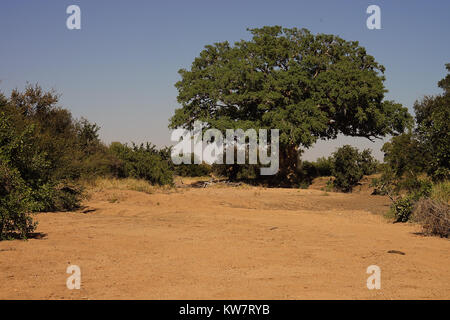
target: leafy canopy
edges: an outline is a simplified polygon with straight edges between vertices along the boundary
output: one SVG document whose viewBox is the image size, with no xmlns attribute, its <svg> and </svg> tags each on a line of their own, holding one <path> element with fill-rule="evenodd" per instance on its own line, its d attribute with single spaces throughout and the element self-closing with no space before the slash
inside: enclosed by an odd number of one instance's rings
<svg viewBox="0 0 450 320">
<path fill-rule="evenodd" d="M 344 145 L 336 150 L 331 157 L 332 165 L 331 171 L 335 179 L 333 183 L 336 188 L 345 192 L 350 192 L 354 186 L 356 186 L 363 177 L 363 175 L 369 175 L 374 173 L 378 164 L 372 155 L 370 149 L 365 149 L 360 153 L 357 148 L 348 145 Z"/>
<path fill-rule="evenodd" d="M 438 82 L 438 86 L 444 90 L 444 94 L 431 97 L 427 96 L 422 100 L 415 103 L 414 108 L 416 116 L 417 127 L 415 131 L 418 139 L 422 145 L 423 150 L 428 153 L 429 157 L 426 167 L 428 174 L 436 180 L 442 180 L 449 179 L 450 175 L 450 151 L 449 153 L 450 140 L 450 63 L 445 65 L 449 73 L 446 76 L 446 77 Z"/>
<path fill-rule="evenodd" d="M 190 128 L 195 120 L 201 120 L 220 130 L 229 128 L 280 129 L 280 143 L 309 148 L 318 138 L 335 138 L 340 132 L 346 135 L 366 137 L 370 139 L 392 134 L 401 133 L 411 120 L 406 108 L 391 101 L 384 101 L 384 68 L 355 41 L 346 41 L 335 35 L 319 34 L 315 35 L 305 29 L 288 29 L 277 26 L 268 26 L 249 30 L 253 36 L 251 40 L 241 40 L 233 46 L 226 41 L 207 46 L 193 62 L 190 70 L 179 70 L 182 79 L 175 85 L 179 92 L 178 101 L 182 106 L 170 120 L 170 128 L 181 127 Z"/>
</svg>

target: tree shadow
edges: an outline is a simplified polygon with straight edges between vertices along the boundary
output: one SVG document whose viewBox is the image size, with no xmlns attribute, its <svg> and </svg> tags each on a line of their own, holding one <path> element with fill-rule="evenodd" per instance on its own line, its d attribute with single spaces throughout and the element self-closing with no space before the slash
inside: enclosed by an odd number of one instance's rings
<svg viewBox="0 0 450 320">
<path fill-rule="evenodd" d="M 46 238 L 48 234 L 40 232 L 31 232 L 29 233 L 24 237 L 22 234 L 14 232 L 9 232 L 11 233 L 7 233 L 4 237 L 4 239 L 0 239 L 0 241 L 15 240 L 28 240 L 32 239 L 41 240 Z"/>
</svg>

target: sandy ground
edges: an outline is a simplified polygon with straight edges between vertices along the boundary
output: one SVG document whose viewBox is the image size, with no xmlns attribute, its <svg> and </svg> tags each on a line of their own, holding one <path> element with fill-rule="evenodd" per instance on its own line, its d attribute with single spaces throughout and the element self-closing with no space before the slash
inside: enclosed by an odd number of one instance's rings
<svg viewBox="0 0 450 320">
<path fill-rule="evenodd" d="M 381 216 L 388 209 L 389 203 L 385 197 L 363 194 L 340 194 L 315 190 L 269 189 L 253 187 L 212 187 L 203 189 L 179 188 L 174 191 L 148 194 L 131 191 L 108 190 L 94 194 L 86 204 L 87 212 L 37 214 L 39 237 L 26 241 L 17 240 L 0 242 L 0 299 L 9 299 L 411 299 L 450 299 L 450 240 L 419 235 L 419 227 L 411 224 L 391 224 Z M 81 269 L 81 290 L 68 290 L 66 285 L 68 265 L 78 265 Z M 381 290 L 368 290 L 366 268 L 371 265 L 378 265 L 381 269 Z M 387 253 L 396 249 L 406 254 Z"/>
</svg>

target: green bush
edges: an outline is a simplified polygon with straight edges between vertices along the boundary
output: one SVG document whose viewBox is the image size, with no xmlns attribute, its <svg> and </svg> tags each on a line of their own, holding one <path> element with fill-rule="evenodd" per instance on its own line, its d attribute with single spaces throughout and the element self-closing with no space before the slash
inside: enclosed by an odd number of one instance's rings
<svg viewBox="0 0 450 320">
<path fill-rule="evenodd" d="M 396 222 L 407 222 L 410 218 L 413 212 L 418 201 L 428 198 L 431 194 L 432 189 L 433 185 L 431 181 L 424 179 L 417 179 L 413 180 L 411 179 L 409 186 L 408 193 L 393 201 L 391 208 L 391 210 L 396 219 Z"/>
<path fill-rule="evenodd" d="M 144 147 L 144 143 L 138 146 L 134 144 L 130 147 L 125 144 L 122 144 L 118 142 L 113 142 L 108 150 L 123 163 L 117 167 L 116 175 L 120 178 L 126 178 L 130 177 L 134 178 L 143 179 L 153 184 L 164 185 L 173 185 L 173 172 L 168 161 L 163 159 L 155 147 L 148 143 Z"/>
<path fill-rule="evenodd" d="M 444 94 L 433 96 L 426 96 L 421 100 L 414 103 L 416 128 L 410 128 L 409 132 L 393 137 L 390 142 L 386 143 L 381 150 L 384 152 L 385 171 L 389 170 L 391 174 L 398 180 L 409 179 L 413 179 L 421 174 L 425 173 L 435 181 L 445 180 L 450 178 L 450 152 L 447 151 L 450 144 L 450 123 L 448 120 L 450 117 L 450 73 L 437 84 L 444 90 Z M 447 70 L 450 71 L 450 64 L 446 64 Z"/>
<path fill-rule="evenodd" d="M 184 164 L 176 165 L 174 166 L 175 172 L 175 174 L 184 177 L 197 177 L 206 176 L 210 175 L 212 171 L 211 166 L 205 163 L 201 163 L 203 164 Z"/>
<path fill-rule="evenodd" d="M 179 176 L 186 177 L 198 177 L 210 175 L 212 172 L 212 166 L 204 162 L 199 164 L 194 164 L 195 156 L 194 152 L 191 155 L 191 164 L 182 164 L 176 165 L 172 163 L 171 156 L 171 147 L 166 147 L 159 150 L 160 157 L 169 163 L 171 168 L 174 172 L 174 174 Z"/>
<path fill-rule="evenodd" d="M 415 134 L 423 150 L 428 154 L 428 160 L 425 164 L 425 169 L 428 175 L 436 181 L 441 180 L 445 180 L 450 178 L 450 152 L 449 152 L 450 138 L 450 63 L 446 65 L 448 73 L 446 77 L 438 82 L 438 86 L 445 91 L 443 94 L 434 96 L 426 96 L 421 101 L 417 101 L 414 105 L 417 126 L 415 130 Z"/>
<path fill-rule="evenodd" d="M 11 117 L 7 116 L 4 111 L 0 111 L 0 239 L 8 238 L 13 233 L 18 232 L 21 237 L 26 237 L 27 233 L 33 231 L 35 227 L 29 212 L 38 207 L 34 197 L 36 189 L 32 189 L 37 181 L 33 180 L 29 184 L 24 178 L 29 178 L 45 169 L 48 165 L 43 159 L 43 154 L 39 152 L 34 141 L 34 128 L 30 126 L 19 132 L 13 122 Z"/>
<path fill-rule="evenodd" d="M 18 171 L 9 167 L 4 160 L 0 159 L 0 240 L 11 238 L 16 232 L 21 238 L 26 238 L 28 234 L 34 230 L 36 225 L 29 213 L 32 209 L 34 203 L 32 197 L 30 188 L 27 187 L 21 178 Z"/>
<path fill-rule="evenodd" d="M 395 201 L 394 202 L 391 206 L 391 209 L 394 216 L 396 220 L 396 222 L 407 222 L 409 219 L 413 211 L 415 202 L 414 201 L 411 195 L 406 195 L 408 196 L 401 197 Z"/>
<path fill-rule="evenodd" d="M 331 161 L 332 161 L 332 173 L 335 178 L 333 183 L 335 188 L 344 192 L 350 192 L 354 186 L 356 186 L 365 174 L 370 174 L 374 173 L 379 163 L 372 157 L 370 150 L 367 149 L 360 153 L 359 153 L 358 149 L 349 145 L 345 145 L 333 153 Z"/>
<path fill-rule="evenodd" d="M 71 211 L 79 208 L 81 202 L 84 197 L 83 188 L 80 186 L 64 181 L 57 183 L 53 182 L 42 185 L 33 195 L 36 204 L 33 211 L 47 212 L 62 211 Z"/>
<path fill-rule="evenodd" d="M 373 174 L 377 171 L 379 164 L 379 163 L 372 155 L 370 150 L 368 149 L 364 149 L 360 154 L 359 164 L 361 167 L 362 171 L 364 175 L 369 175 Z"/>
<path fill-rule="evenodd" d="M 331 176 L 332 174 L 332 169 L 333 165 L 332 158 L 330 157 L 326 158 L 324 157 L 320 157 L 314 162 L 313 163 L 315 166 L 317 171 L 317 175 L 320 176 Z"/>
</svg>

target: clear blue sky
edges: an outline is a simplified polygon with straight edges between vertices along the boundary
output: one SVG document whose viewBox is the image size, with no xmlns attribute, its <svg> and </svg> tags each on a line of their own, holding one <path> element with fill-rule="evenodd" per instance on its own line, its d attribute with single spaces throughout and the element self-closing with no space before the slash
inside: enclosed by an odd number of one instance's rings
<svg viewBox="0 0 450 320">
<path fill-rule="evenodd" d="M 175 82 L 179 80 L 178 69 L 187 68 L 206 44 L 227 40 L 231 42 L 250 38 L 246 28 L 268 25 L 281 25 L 285 27 L 305 27 L 316 33 L 334 33 L 348 40 L 358 40 L 386 69 L 387 98 L 395 100 L 412 109 L 413 102 L 424 95 L 440 93 L 435 83 L 445 75 L 444 64 L 450 62 L 450 0 L 419 1 L 409 0 L 384 1 L 316 0 L 301 1 L 273 0 L 222 1 L 208 0 L 170 1 L 42 0 L 38 1 L 2 0 L 0 4 L 0 88 L 6 95 L 14 88 L 22 89 L 27 82 L 38 83 L 47 89 L 54 88 L 61 94 L 61 105 L 71 110 L 75 117 L 85 117 L 101 126 L 101 138 L 106 142 L 150 141 L 160 146 L 169 143 L 168 119 L 177 107 Z M 346 143 L 372 148 L 380 159 L 381 142 L 373 144 L 362 139 L 340 138 L 333 142 L 319 143 L 305 154 L 305 158 L 311 159 L 332 153 L 336 146 Z M 68 30 L 66 26 L 66 7 L 75 3 L 81 7 L 82 30 Z M 380 5 L 382 30 L 368 30 L 366 26 L 366 8 L 371 4 Z"/>
</svg>

